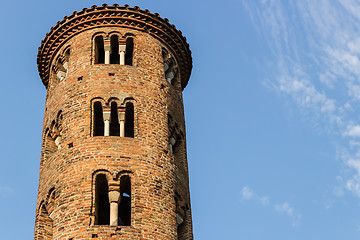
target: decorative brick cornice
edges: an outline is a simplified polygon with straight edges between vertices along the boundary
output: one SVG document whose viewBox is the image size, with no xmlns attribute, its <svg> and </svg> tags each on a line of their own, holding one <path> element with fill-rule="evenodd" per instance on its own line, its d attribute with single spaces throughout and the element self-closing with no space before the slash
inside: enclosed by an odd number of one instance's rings
<svg viewBox="0 0 360 240">
<path fill-rule="evenodd" d="M 105 4 L 101 6 L 93 6 L 88 9 L 85 8 L 79 12 L 74 11 L 72 15 L 64 17 L 63 21 L 57 22 L 56 26 L 51 28 L 50 32 L 46 34 L 45 39 L 42 41 L 38 51 L 37 62 L 40 76 L 46 88 L 49 81 L 50 65 L 57 52 L 69 39 L 78 34 L 89 29 L 101 27 L 114 26 L 132 29 L 148 33 L 162 42 L 174 53 L 178 61 L 182 78 L 182 89 L 186 86 L 191 73 L 192 65 L 191 51 L 185 37 L 183 37 L 181 31 L 177 30 L 175 26 L 170 24 L 168 19 L 161 18 L 158 13 L 153 14 L 146 10 L 142 10 L 138 7 L 120 6 L 116 4 L 109 6 Z"/>
</svg>

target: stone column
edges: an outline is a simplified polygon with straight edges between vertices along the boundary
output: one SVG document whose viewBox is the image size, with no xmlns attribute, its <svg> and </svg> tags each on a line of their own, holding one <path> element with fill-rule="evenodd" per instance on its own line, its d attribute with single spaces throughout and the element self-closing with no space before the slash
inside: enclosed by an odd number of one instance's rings
<svg viewBox="0 0 360 240">
<path fill-rule="evenodd" d="M 103 113 L 104 123 L 104 136 L 110 136 L 110 122 L 111 114 L 110 109 L 104 109 Z"/>
<path fill-rule="evenodd" d="M 170 137 L 169 142 L 169 148 L 171 153 L 173 153 L 173 146 L 175 145 L 176 141 L 174 137 Z"/>
<path fill-rule="evenodd" d="M 110 64 L 110 59 L 111 47 L 110 43 L 105 45 L 104 44 L 105 58 L 105 64 Z"/>
<path fill-rule="evenodd" d="M 119 45 L 119 49 L 120 61 L 120 65 L 125 65 L 125 57 L 126 45 Z"/>
<path fill-rule="evenodd" d="M 65 72 L 61 70 L 59 70 L 57 74 L 57 76 L 60 80 L 60 81 L 64 79 L 66 75 L 66 72 Z"/>
<path fill-rule="evenodd" d="M 166 74 L 167 71 L 170 67 L 172 63 L 171 59 L 168 59 L 164 61 L 164 71 Z"/>
<path fill-rule="evenodd" d="M 61 148 L 61 144 L 60 146 L 62 140 L 61 136 L 57 136 L 55 139 L 55 143 L 59 150 Z"/>
<path fill-rule="evenodd" d="M 67 77 L 68 71 L 69 64 L 68 61 L 65 61 L 63 65 L 63 66 L 65 70 L 65 74 Z"/>
<path fill-rule="evenodd" d="M 125 137 L 125 113 L 124 111 L 120 111 L 119 110 L 118 115 L 120 126 L 120 137 Z"/>
<path fill-rule="evenodd" d="M 109 190 L 108 194 L 110 206 L 110 225 L 113 226 L 117 226 L 118 224 L 118 206 L 121 200 L 120 193 L 120 186 L 117 184 L 109 184 Z"/>
<path fill-rule="evenodd" d="M 65 61 L 63 65 L 64 69 L 65 67 L 66 72 L 67 72 L 69 64 L 68 61 Z"/>
<path fill-rule="evenodd" d="M 185 210 L 179 206 L 176 206 L 176 221 L 178 226 L 182 224 L 184 221 L 186 214 Z"/>
<path fill-rule="evenodd" d="M 177 70 L 176 66 L 174 67 L 170 70 L 169 70 L 166 72 L 165 77 L 170 84 L 172 83 L 172 81 L 174 78 L 176 74 Z"/>
</svg>

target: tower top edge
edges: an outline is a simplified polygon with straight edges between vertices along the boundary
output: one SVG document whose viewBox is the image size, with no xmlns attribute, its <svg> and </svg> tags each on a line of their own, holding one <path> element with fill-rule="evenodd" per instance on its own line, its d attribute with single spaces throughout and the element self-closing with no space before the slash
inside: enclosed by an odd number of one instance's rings
<svg viewBox="0 0 360 240">
<path fill-rule="evenodd" d="M 104 4 L 100 6 L 95 5 L 90 8 L 85 8 L 78 12 L 74 11 L 71 15 L 66 16 L 53 27 L 50 30 L 42 41 L 37 53 L 37 63 L 39 74 L 44 85 L 47 87 L 49 81 L 51 62 L 61 47 L 70 39 L 76 35 L 89 29 L 104 27 L 115 27 L 128 28 L 147 33 L 159 40 L 169 48 L 177 57 L 182 77 L 181 84 L 184 90 L 189 80 L 192 68 L 192 60 L 190 48 L 185 37 L 183 36 L 181 31 L 176 29 L 175 25 L 171 24 L 167 18 L 163 18 L 157 13 L 150 13 L 148 9 L 142 10 L 138 6 L 132 7 L 128 5 L 120 6 L 118 4 L 110 5 Z"/>
</svg>

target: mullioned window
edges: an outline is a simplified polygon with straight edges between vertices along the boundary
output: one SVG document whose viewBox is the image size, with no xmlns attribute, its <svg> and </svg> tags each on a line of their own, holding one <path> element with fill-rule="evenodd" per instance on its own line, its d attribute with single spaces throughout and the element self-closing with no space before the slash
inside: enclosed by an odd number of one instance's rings
<svg viewBox="0 0 360 240">
<path fill-rule="evenodd" d="M 107 171 L 101 171 L 95 174 L 95 212 L 94 210 L 95 219 L 94 224 L 97 225 L 125 226 L 131 226 L 131 178 L 129 173 L 123 174 L 118 178 L 113 179 Z"/>
<path fill-rule="evenodd" d="M 95 99 L 93 102 L 93 124 L 92 128 L 93 136 L 111 136 L 130 137 L 134 138 L 134 105 L 131 100 L 127 100 L 119 106 L 116 101 L 112 101 L 107 104 L 101 99 Z"/>
<path fill-rule="evenodd" d="M 133 63 L 133 50 L 134 48 L 133 35 L 129 34 L 125 34 L 123 37 L 119 34 L 114 33 L 109 35 L 104 34 L 100 34 L 95 37 L 93 43 L 94 48 L 93 54 L 94 64 L 112 64 L 127 65 L 131 66 Z"/>
</svg>

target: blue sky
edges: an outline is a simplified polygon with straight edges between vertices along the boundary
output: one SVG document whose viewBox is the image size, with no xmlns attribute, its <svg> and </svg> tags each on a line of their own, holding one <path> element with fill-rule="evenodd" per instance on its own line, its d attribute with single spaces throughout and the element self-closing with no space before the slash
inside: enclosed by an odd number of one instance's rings
<svg viewBox="0 0 360 240">
<path fill-rule="evenodd" d="M 360 17 L 360 3 L 352 0 L 255 0 L 191 1 L 107 1 L 107 4 L 136 5 L 167 18 L 187 37 L 193 55 L 194 67 L 190 81 L 183 93 L 187 128 L 187 141 L 194 233 L 195 239 L 298 240 L 360 240 Z M 0 97 L 2 104 L 0 114 L 0 231 L 3 239 L 32 239 L 36 204 L 42 124 L 46 91 L 37 72 L 36 59 L 37 49 L 45 35 L 55 23 L 76 10 L 104 3 L 99 1 L 20 1 L 15 4 L 8 1 L 1 1 L 3 11 L 0 15 L 1 80 Z"/>
</svg>

